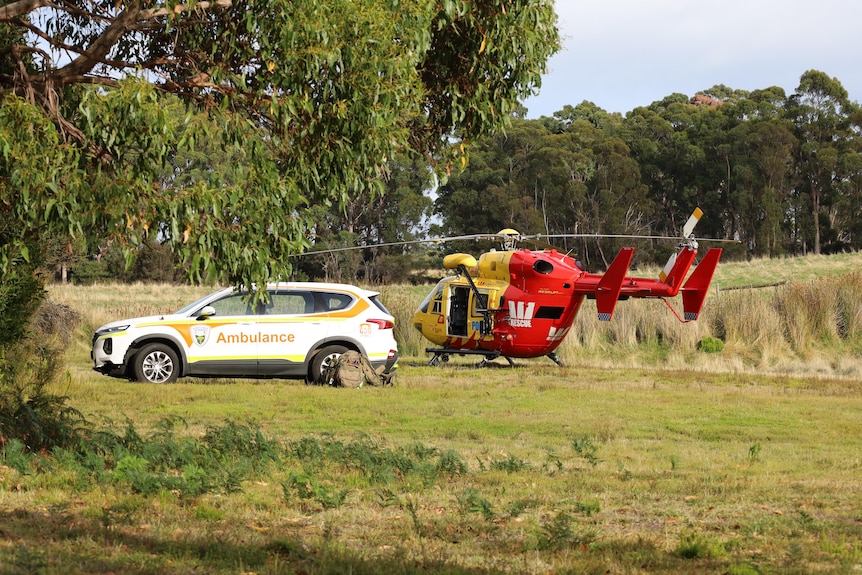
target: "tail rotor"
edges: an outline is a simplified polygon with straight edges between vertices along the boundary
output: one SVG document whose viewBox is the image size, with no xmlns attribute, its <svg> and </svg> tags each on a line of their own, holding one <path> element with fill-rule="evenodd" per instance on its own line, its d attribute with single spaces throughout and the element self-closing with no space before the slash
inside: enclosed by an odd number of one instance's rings
<svg viewBox="0 0 862 575">
<path fill-rule="evenodd" d="M 682 248 L 691 248 L 696 251 L 698 247 L 697 241 L 692 236 L 693 231 L 703 214 L 703 211 L 697 206 L 692 214 L 685 223 L 682 229 L 682 242 L 679 247 Z M 681 250 L 678 250 L 672 253 L 660 274 L 659 279 L 664 282 L 671 278 L 671 281 L 681 281 L 683 277 L 675 278 L 672 273 Z M 686 272 L 688 268 L 686 265 Z"/>
</svg>

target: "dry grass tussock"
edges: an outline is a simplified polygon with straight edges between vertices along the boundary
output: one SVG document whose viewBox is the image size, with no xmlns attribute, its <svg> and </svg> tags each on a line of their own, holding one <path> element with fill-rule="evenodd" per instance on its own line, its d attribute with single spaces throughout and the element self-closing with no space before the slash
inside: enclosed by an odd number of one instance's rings
<svg viewBox="0 0 862 575">
<path fill-rule="evenodd" d="M 714 371 L 775 373 L 788 375 L 857 377 L 862 370 L 862 274 L 856 272 L 804 281 L 794 281 L 763 289 L 717 290 L 711 293 L 698 322 L 679 323 L 655 301 L 622 301 L 612 322 L 606 323 L 595 321 L 594 310 L 586 304 L 563 348 L 563 355 L 588 365 L 611 366 L 616 365 L 637 366 L 686 367 Z M 705 353 L 699 349 L 705 338 L 718 338 L 724 343 L 724 349 L 716 353 Z"/>
<path fill-rule="evenodd" d="M 84 328 L 91 331 L 108 322 L 125 318 L 151 316 L 175 311 L 198 298 L 215 290 L 212 286 L 171 285 L 152 283 L 106 283 L 89 286 L 63 285 L 56 284 L 48 287 L 51 300 L 70 305 L 80 313 Z"/>
</svg>

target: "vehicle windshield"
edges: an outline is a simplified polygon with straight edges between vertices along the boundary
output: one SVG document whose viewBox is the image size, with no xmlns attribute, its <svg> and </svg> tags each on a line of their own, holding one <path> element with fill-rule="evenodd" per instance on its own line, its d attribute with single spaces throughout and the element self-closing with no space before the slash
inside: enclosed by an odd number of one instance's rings
<svg viewBox="0 0 862 575">
<path fill-rule="evenodd" d="M 202 307 L 204 302 L 212 297 L 216 292 L 213 292 L 204 296 L 193 302 L 188 304 L 175 312 L 174 311 L 174 315 L 183 315 L 188 313 L 197 308 Z"/>
</svg>

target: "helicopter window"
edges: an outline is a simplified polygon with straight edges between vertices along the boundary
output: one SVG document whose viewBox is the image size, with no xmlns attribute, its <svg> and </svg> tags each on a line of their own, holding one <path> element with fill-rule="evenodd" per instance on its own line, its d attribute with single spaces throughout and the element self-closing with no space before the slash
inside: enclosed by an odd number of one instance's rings
<svg viewBox="0 0 862 575">
<path fill-rule="evenodd" d="M 563 307 L 553 306 L 540 306 L 534 316 L 535 319 L 550 319 L 554 320 L 558 319 L 562 316 L 564 309 Z"/>
<path fill-rule="evenodd" d="M 544 275 L 549 274 L 554 270 L 554 267 L 549 261 L 539 259 L 534 263 L 533 268 L 536 272 Z"/>
<path fill-rule="evenodd" d="M 489 297 L 487 293 L 479 293 L 475 299 L 474 297 L 473 315 L 479 315 L 487 310 L 488 306 L 488 297 Z"/>
<path fill-rule="evenodd" d="M 442 283 L 438 283 L 434 290 L 428 294 L 421 304 L 420 309 L 423 313 L 427 313 L 429 306 L 433 299 L 432 313 L 441 313 L 442 309 L 442 299 L 443 285 Z"/>
</svg>

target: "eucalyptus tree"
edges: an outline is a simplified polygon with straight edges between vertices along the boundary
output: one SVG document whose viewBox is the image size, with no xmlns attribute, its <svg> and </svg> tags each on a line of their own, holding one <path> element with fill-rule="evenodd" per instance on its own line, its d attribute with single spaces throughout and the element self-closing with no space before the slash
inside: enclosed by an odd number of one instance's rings
<svg viewBox="0 0 862 575">
<path fill-rule="evenodd" d="M 737 127 L 731 136 L 737 144 L 737 153 L 741 157 L 740 161 L 749 176 L 747 194 L 742 199 L 739 231 L 740 238 L 746 241 L 752 255 L 762 255 L 775 256 L 784 253 L 789 244 L 788 238 L 793 236 L 792 227 L 793 222 L 786 217 L 791 208 L 791 198 L 795 183 L 794 153 L 798 145 L 790 124 L 781 119 L 772 118 L 751 120 Z"/>
<path fill-rule="evenodd" d="M 588 102 L 578 106 L 566 108 L 554 115 L 567 123 L 564 131 L 546 136 L 543 148 L 533 156 L 532 173 L 536 184 L 543 192 L 542 209 L 549 233 L 566 234 L 643 234 L 649 232 L 652 206 L 647 196 L 647 187 L 642 182 L 640 168 L 631 155 L 628 145 L 616 134 L 621 118 L 607 114 Z M 614 255 L 615 242 L 611 240 L 580 240 L 574 244 L 583 262 L 588 265 L 607 266 Z M 647 249 L 638 253 L 639 258 L 647 255 Z"/>
<path fill-rule="evenodd" d="M 542 123 L 536 120 L 514 119 L 510 128 L 503 133 L 476 141 L 469 162 L 462 171 L 455 173 L 439 188 L 435 204 L 435 212 L 443 221 L 443 234 L 459 234 L 495 232 L 504 228 L 515 228 L 525 233 L 543 230 L 542 212 L 536 205 L 541 202 L 533 181 L 529 179 L 532 155 L 544 145 L 544 139 L 548 133 Z"/>
<path fill-rule="evenodd" d="M 659 102 L 655 102 L 648 107 L 636 108 L 626 116 L 625 124 L 625 140 L 630 148 L 632 156 L 639 164 L 644 183 L 649 187 L 649 196 L 654 206 L 652 217 L 654 228 L 659 233 L 675 233 L 680 229 L 693 208 L 704 201 L 704 190 L 710 186 L 714 188 L 716 182 L 704 186 L 703 170 L 706 153 L 697 137 L 700 117 L 704 112 L 704 108 L 691 106 L 688 98 L 680 94 L 673 94 Z"/>
<path fill-rule="evenodd" d="M 851 116 L 851 121 L 855 135 L 848 144 L 846 152 L 843 156 L 839 168 L 843 176 L 836 187 L 838 198 L 835 211 L 836 217 L 841 226 L 842 232 L 840 239 L 855 250 L 862 248 L 862 110 L 858 109 Z"/>
<path fill-rule="evenodd" d="M 312 254 L 296 260 L 294 276 L 305 278 L 324 278 L 340 281 L 354 281 L 357 277 L 369 282 L 402 282 L 409 279 L 415 269 L 432 267 L 424 264 L 422 245 L 411 243 L 425 238 L 432 212 L 433 203 L 430 194 L 435 183 L 434 174 L 421 157 L 399 154 L 387 163 L 385 174 L 381 176 L 383 193 L 373 193 L 370 189 L 350 196 L 343 210 L 332 210 L 322 204 L 308 209 L 309 218 L 314 222 L 312 229 L 316 251 L 382 244 L 397 244 L 365 249 Z"/>
<path fill-rule="evenodd" d="M 777 87 L 749 92 L 720 86 L 703 92 L 714 99 L 719 121 L 712 122 L 709 129 L 703 130 L 702 136 L 712 179 L 719 182 L 720 212 L 711 215 L 710 221 L 717 217 L 721 223 L 712 232 L 727 238 L 736 238 L 744 241 L 749 255 L 778 254 L 784 251 L 784 229 L 790 193 L 793 188 L 793 153 L 796 143 L 791 124 L 782 117 L 786 99 L 784 91 Z"/>
<path fill-rule="evenodd" d="M 7 43 L 0 48 L 0 220 L 4 221 L 0 265 L 4 277 L 36 257 L 42 235 L 58 230 L 72 237 L 90 233 L 105 242 L 134 248 L 154 233 L 171 245 L 192 277 L 213 276 L 235 283 L 259 283 L 290 274 L 290 255 L 305 248 L 309 223 L 304 214 L 309 205 L 343 210 L 355 194 L 380 192 L 388 161 L 400 152 L 426 158 L 442 171 L 461 162 L 462 151 L 453 141 L 475 139 L 504 127 L 519 101 L 537 89 L 548 57 L 560 47 L 552 0 L 340 0 L 86 1 L 17 0 L 0 6 L 0 32 Z M 204 178 L 166 183 L 159 175 L 178 150 L 198 147 L 200 142 L 216 142 L 243 158 L 245 166 L 231 181 Z M 165 110 L 164 93 L 176 95 L 186 107 L 179 121 Z"/>
<path fill-rule="evenodd" d="M 853 144 L 859 137 L 858 124 L 854 125 L 853 119 L 858 112 L 858 106 L 849 100 L 848 93 L 837 79 L 817 70 L 809 70 L 802 75 L 796 91 L 789 99 L 786 112 L 794 124 L 799 144 L 796 161 L 799 177 L 798 202 L 795 216 L 800 222 L 803 235 L 798 240 L 800 248 L 807 252 L 808 240 L 812 242 L 811 250 L 816 254 L 821 253 L 824 231 L 834 240 L 840 240 L 841 226 L 836 224 L 840 215 L 836 210 L 840 184 L 853 174 L 845 173 L 847 168 L 855 169 L 855 162 L 847 162 L 847 155 L 857 154 Z"/>
<path fill-rule="evenodd" d="M 515 120 L 506 134 L 484 139 L 477 143 L 469 164 L 461 174 L 455 175 L 441 188 L 435 205 L 449 232 L 456 234 L 483 232 L 512 227 L 524 233 L 568 234 L 599 234 L 644 233 L 649 230 L 649 215 L 651 208 L 638 166 L 624 141 L 614 134 L 621 117 L 608 114 L 593 104 L 584 103 L 574 107 L 568 106 L 550 118 L 546 117 L 539 120 Z M 560 247 L 576 250 L 584 263 L 606 266 L 611 258 L 604 251 L 612 242 L 560 240 Z"/>
</svg>

